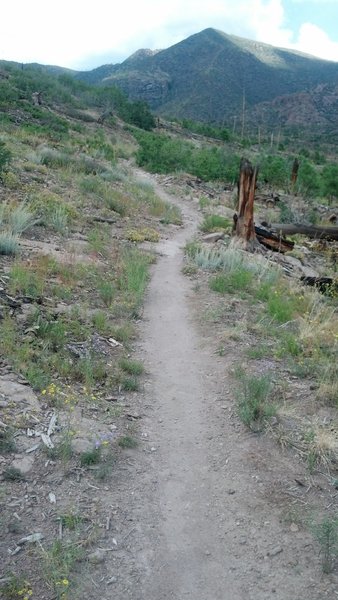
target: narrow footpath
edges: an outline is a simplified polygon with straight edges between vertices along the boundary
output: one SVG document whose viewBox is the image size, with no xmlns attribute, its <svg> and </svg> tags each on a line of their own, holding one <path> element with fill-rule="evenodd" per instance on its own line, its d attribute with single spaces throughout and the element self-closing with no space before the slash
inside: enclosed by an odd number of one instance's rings
<svg viewBox="0 0 338 600">
<path fill-rule="evenodd" d="M 211 340 L 201 334 L 197 321 L 195 284 L 182 274 L 183 246 L 192 237 L 197 225 L 197 211 L 183 206 L 185 225 L 173 239 L 163 242 L 159 249 L 161 255 L 154 267 L 147 295 L 141 330 L 140 352 L 149 376 L 145 390 L 143 428 L 152 444 L 145 481 L 138 486 L 138 569 L 140 574 L 131 594 L 133 600 L 316 600 L 336 597 L 331 580 L 322 580 L 319 556 L 315 554 L 312 537 L 305 531 L 290 531 L 290 521 L 281 518 L 281 507 L 292 505 L 289 497 L 282 498 L 279 507 L 266 500 L 268 494 L 291 485 L 297 469 L 273 442 L 248 432 L 238 420 L 229 389 L 228 370 L 234 365 L 234 357 L 220 358 L 211 349 Z M 159 186 L 156 192 L 173 201 Z"/>
</svg>

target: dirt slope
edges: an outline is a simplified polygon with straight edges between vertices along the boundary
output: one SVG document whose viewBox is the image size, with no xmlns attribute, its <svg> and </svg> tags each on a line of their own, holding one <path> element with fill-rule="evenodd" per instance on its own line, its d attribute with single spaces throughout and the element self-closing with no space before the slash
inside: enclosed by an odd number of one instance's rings
<svg viewBox="0 0 338 600">
<path fill-rule="evenodd" d="M 141 332 L 140 354 L 150 375 L 146 388 L 142 434 L 150 443 L 144 485 L 138 481 L 138 533 L 134 548 L 138 572 L 137 579 L 129 589 L 128 597 L 139 600 L 184 600 L 260 600 L 274 598 L 282 600 L 316 600 L 335 597 L 338 592 L 333 578 L 322 578 L 318 551 L 310 535 L 282 515 L 297 502 L 291 494 L 302 467 L 288 455 L 283 456 L 273 443 L 248 433 L 234 414 L 228 373 L 238 356 L 228 356 L 226 362 L 213 354 L 214 339 L 197 325 L 196 295 L 191 282 L 182 275 L 182 247 L 196 227 L 197 213 L 185 206 L 185 228 L 161 246 L 162 255 L 154 268 L 146 302 Z M 308 502 L 300 497 L 299 504 Z M 158 186 L 157 193 L 165 194 Z"/>
</svg>

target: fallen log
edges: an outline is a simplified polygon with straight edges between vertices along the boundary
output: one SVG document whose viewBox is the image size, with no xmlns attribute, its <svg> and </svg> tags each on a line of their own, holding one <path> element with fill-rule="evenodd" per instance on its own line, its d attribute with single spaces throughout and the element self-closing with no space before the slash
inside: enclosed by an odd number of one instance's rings
<svg viewBox="0 0 338 600">
<path fill-rule="evenodd" d="M 92 221 L 104 223 L 113 224 L 117 222 L 117 219 L 105 217 L 89 215 L 88 214 L 87 219 L 90 221 Z"/>
<path fill-rule="evenodd" d="M 315 287 L 322 293 L 335 294 L 338 292 L 338 282 L 329 277 L 320 277 L 302 276 L 301 281 L 305 284 L 310 286 Z"/>
<path fill-rule="evenodd" d="M 286 239 L 286 238 L 277 235 L 272 231 L 264 227 L 258 226 L 255 225 L 255 230 L 256 236 L 259 242 L 264 246 L 274 251 L 280 252 L 282 253 L 290 251 L 294 248 L 294 242 Z"/>
<path fill-rule="evenodd" d="M 281 224 L 272 224 L 270 228 L 278 234 L 289 234 L 287 235 L 299 234 L 304 235 L 312 239 L 323 239 L 333 241 L 338 239 L 338 227 L 322 226 L 307 225 L 299 224 Z"/>
</svg>

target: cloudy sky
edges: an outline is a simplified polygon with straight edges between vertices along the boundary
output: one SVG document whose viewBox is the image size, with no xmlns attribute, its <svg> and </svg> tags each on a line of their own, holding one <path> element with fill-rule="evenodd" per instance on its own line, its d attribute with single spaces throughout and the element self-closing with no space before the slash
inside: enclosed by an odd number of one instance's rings
<svg viewBox="0 0 338 600">
<path fill-rule="evenodd" d="M 76 69 L 89 69 L 102 64 L 121 62 L 139 48 L 163 49 L 210 26 L 229 33 L 282 47 L 293 48 L 327 59 L 338 61 L 338 0 L 94 0 L 60 0 L 51 2 L 47 0 L 12 0 L 1 7 L 0 35 L 0 59 L 58 65 Z"/>
</svg>

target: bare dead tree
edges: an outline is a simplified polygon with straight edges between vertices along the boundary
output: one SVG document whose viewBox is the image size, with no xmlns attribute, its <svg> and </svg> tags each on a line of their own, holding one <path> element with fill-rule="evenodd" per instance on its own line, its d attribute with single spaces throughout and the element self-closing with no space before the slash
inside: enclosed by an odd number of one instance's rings
<svg viewBox="0 0 338 600">
<path fill-rule="evenodd" d="M 39 92 L 33 92 L 32 95 L 32 101 L 35 106 L 41 106 L 42 104 L 42 93 L 41 91 Z"/>
<path fill-rule="evenodd" d="M 257 244 L 254 221 L 254 204 L 256 184 L 258 172 L 258 167 L 253 167 L 251 163 L 246 159 L 242 159 L 240 166 L 240 173 L 238 185 L 238 210 L 235 218 L 234 216 L 234 234 L 243 241 L 245 248 L 249 250 L 254 250 Z"/>
<path fill-rule="evenodd" d="M 293 187 L 296 184 L 298 176 L 298 172 L 300 164 L 298 159 L 296 158 L 295 158 L 293 163 L 291 177 L 291 183 Z"/>
</svg>

